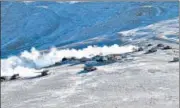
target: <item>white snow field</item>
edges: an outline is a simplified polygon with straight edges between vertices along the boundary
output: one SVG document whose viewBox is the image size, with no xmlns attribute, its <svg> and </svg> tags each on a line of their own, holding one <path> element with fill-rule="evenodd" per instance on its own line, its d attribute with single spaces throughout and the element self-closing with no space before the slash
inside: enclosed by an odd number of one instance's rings
<svg viewBox="0 0 180 108">
<path fill-rule="evenodd" d="M 62 2 L 3 2 L 2 4 L 2 42 L 1 40 L 3 58 L 1 58 L 1 75 L 8 76 L 18 73 L 21 78 L 16 80 L 1 82 L 1 108 L 179 108 L 179 61 L 172 62 L 174 57 L 179 57 L 179 29 L 178 2 L 144 2 L 142 3 L 136 2 L 100 3 L 70 2 L 66 3 Z M 61 61 L 63 57 L 74 57 L 78 58 L 85 57 L 90 58 L 96 55 L 108 55 L 111 54 L 119 54 L 122 58 L 112 63 L 101 65 L 94 65 L 98 69 L 90 72 L 82 73 L 85 63 L 70 64 L 70 63 L 55 65 L 54 64 Z M 33 77 L 39 75 L 41 70 L 49 70 L 49 75 L 37 78 Z M 172 47 L 173 48 L 164 50 L 156 46 L 159 44 Z M 155 47 L 157 51 L 146 54 L 146 52 Z M 141 47 L 143 51 L 134 51 Z M 48 48 L 54 46 L 51 50 Z M 126 54 L 125 58 L 122 54 Z M 88 46 L 90 45 L 97 45 L 95 46 Z M 28 50 L 32 48 L 31 52 Z"/>
</svg>

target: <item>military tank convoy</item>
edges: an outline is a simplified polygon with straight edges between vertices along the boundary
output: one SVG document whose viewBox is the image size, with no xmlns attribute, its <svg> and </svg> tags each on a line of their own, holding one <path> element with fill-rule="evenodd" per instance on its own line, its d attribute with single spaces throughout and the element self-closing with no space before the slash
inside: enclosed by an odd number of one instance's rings
<svg viewBox="0 0 180 108">
<path fill-rule="evenodd" d="M 48 68 L 49 68 L 65 64 L 70 64 L 75 65 L 80 64 L 84 64 L 84 67 L 82 72 L 77 72 L 80 73 L 84 73 L 91 72 L 97 70 L 96 66 L 105 65 L 112 63 L 118 62 L 119 61 L 126 60 L 133 52 L 130 53 L 118 54 L 101 55 L 96 55 L 90 58 L 83 57 L 81 58 L 72 57 L 70 58 L 65 57 L 59 62 L 57 62 L 53 65 L 47 67 L 43 67 L 47 70 L 41 70 L 39 71 L 37 76 L 35 76 L 27 78 L 28 79 L 38 78 L 41 77 L 46 76 L 50 74 L 48 70 Z M 160 43 L 156 45 L 150 44 L 148 44 L 144 47 L 139 47 L 136 49 L 134 49 L 134 53 L 137 52 L 143 52 L 145 54 L 149 54 L 157 52 L 159 50 L 165 50 L 174 49 L 171 46 L 167 45 L 165 45 Z M 10 81 L 19 79 L 23 79 L 25 78 L 21 78 L 19 74 L 15 74 L 11 76 L 1 76 L 1 82 L 8 81 Z M 175 57 L 168 63 L 175 62 L 179 62 L 179 57 Z"/>
</svg>

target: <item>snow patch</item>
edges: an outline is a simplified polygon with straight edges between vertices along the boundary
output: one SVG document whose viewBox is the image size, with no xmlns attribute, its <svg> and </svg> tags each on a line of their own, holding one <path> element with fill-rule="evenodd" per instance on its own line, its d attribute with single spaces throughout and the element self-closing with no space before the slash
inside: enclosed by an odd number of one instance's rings
<svg viewBox="0 0 180 108">
<path fill-rule="evenodd" d="M 78 3 L 81 1 L 70 1 L 69 4 L 73 4 Z"/>
<path fill-rule="evenodd" d="M 125 39 L 132 40 L 134 40 L 142 38 L 146 38 L 155 37 L 163 39 L 175 41 L 179 41 L 179 19 L 177 18 L 172 19 L 163 21 L 153 24 L 143 27 L 141 27 L 125 31 L 123 31 L 119 32 L 120 35 L 125 37 Z M 173 37 L 172 36 L 177 37 L 175 38 L 171 38 Z M 173 35 L 171 36 L 169 35 Z"/>
</svg>

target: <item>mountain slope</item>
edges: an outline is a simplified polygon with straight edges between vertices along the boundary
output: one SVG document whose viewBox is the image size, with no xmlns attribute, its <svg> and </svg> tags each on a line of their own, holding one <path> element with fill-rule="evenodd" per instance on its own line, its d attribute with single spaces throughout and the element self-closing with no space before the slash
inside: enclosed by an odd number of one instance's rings
<svg viewBox="0 0 180 108">
<path fill-rule="evenodd" d="M 97 44 L 101 45 L 108 44 L 108 45 L 116 43 L 120 44 L 124 42 L 118 39 L 116 32 L 123 31 L 135 28 L 149 25 L 160 21 L 174 18 L 178 16 L 178 2 L 121 2 L 83 2 L 67 2 L 63 3 L 59 2 L 2 2 L 1 7 L 1 14 L 2 30 L 1 34 L 2 38 L 1 40 L 2 52 L 2 57 L 6 57 L 10 55 L 16 55 L 25 50 L 29 50 L 33 47 L 36 47 L 38 49 L 46 49 L 52 47 L 52 46 L 61 47 L 65 45 L 72 44 L 83 41 L 88 39 L 92 39 L 98 37 L 106 36 L 107 39 L 112 39 L 111 36 L 115 39 L 108 42 L 94 43 L 90 44 Z M 86 47 L 86 45 L 82 46 L 80 45 L 75 48 L 79 48 Z"/>
</svg>

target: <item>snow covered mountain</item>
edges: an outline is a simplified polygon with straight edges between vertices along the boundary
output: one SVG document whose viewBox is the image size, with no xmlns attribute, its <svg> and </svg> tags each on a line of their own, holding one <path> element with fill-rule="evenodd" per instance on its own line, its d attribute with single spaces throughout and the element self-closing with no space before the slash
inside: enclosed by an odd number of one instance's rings
<svg viewBox="0 0 180 108">
<path fill-rule="evenodd" d="M 34 47 L 40 50 L 48 49 L 54 46 L 57 47 L 65 48 L 69 47 L 74 48 L 83 48 L 89 45 L 101 45 L 123 44 L 121 39 L 117 32 L 119 32 L 138 28 L 143 27 L 166 20 L 173 19 L 178 17 L 178 2 L 2 2 L 1 5 L 1 42 L 1 48 L 2 57 L 6 57 L 12 55 L 16 55 L 25 50 L 29 50 Z M 176 23 L 179 21 L 176 19 Z"/>
</svg>

